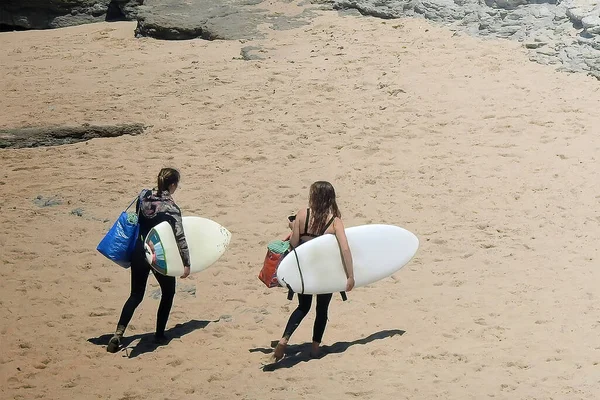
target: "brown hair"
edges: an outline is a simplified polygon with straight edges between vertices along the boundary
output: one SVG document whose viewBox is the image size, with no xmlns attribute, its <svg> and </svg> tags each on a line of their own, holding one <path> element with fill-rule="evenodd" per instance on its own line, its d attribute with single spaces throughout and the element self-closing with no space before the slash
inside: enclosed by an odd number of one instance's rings
<svg viewBox="0 0 600 400">
<path fill-rule="evenodd" d="M 157 179 L 157 184 L 158 192 L 161 193 L 168 190 L 171 184 L 178 184 L 180 179 L 180 173 L 176 169 L 170 168 L 164 168 L 160 170 Z"/>
<path fill-rule="evenodd" d="M 334 188 L 328 181 L 317 181 L 311 185 L 309 193 L 309 207 L 314 212 L 313 221 L 311 225 L 311 231 L 317 234 L 321 234 L 327 223 L 327 219 L 330 213 L 335 217 L 342 218 L 336 202 L 336 196 Z"/>
</svg>

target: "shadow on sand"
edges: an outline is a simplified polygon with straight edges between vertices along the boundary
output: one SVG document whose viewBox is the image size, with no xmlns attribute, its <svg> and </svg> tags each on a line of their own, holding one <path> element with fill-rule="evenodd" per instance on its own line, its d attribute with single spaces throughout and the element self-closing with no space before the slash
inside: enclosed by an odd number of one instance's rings
<svg viewBox="0 0 600 400">
<path fill-rule="evenodd" d="M 283 368 L 290 368 L 302 362 L 306 362 L 315 359 L 310 356 L 311 346 L 311 342 L 297 345 L 289 345 L 286 349 L 284 358 L 278 362 L 269 364 L 263 366 L 263 371 L 268 372 Z M 329 346 L 322 346 L 319 359 L 324 357 L 330 354 L 343 353 L 350 347 L 356 345 L 364 345 L 376 340 L 384 339 L 398 335 L 403 335 L 406 331 L 395 329 L 391 330 L 385 330 L 374 333 L 364 338 L 349 342 L 337 342 Z M 264 354 L 272 354 L 278 342 L 279 341 L 271 341 L 271 348 L 255 348 L 248 350 L 251 352 L 260 352 Z"/>
<path fill-rule="evenodd" d="M 168 340 L 165 342 L 157 343 L 154 339 L 154 333 L 149 333 L 139 334 L 131 336 L 123 337 L 122 342 L 121 351 L 125 351 L 128 358 L 133 358 L 146 353 L 151 352 L 162 346 L 168 344 L 171 340 L 179 338 L 198 329 L 202 329 L 212 322 L 214 323 L 219 321 L 190 320 L 190 321 L 175 326 L 165 331 Z M 87 341 L 96 345 L 107 346 L 109 341 L 113 334 L 106 334 L 98 337 L 88 339 Z"/>
</svg>

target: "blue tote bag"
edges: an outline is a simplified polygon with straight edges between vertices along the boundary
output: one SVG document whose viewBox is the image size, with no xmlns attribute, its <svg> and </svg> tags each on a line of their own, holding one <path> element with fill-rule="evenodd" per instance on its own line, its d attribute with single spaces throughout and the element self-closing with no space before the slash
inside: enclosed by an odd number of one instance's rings
<svg viewBox="0 0 600 400">
<path fill-rule="evenodd" d="M 138 219 L 139 215 L 134 212 L 128 212 L 129 208 L 137 201 L 139 201 L 139 197 L 136 197 L 120 215 L 117 220 L 98 245 L 97 250 L 102 254 L 112 261 L 125 268 L 129 268 L 131 263 L 131 258 L 139 232 L 139 226 Z"/>
</svg>

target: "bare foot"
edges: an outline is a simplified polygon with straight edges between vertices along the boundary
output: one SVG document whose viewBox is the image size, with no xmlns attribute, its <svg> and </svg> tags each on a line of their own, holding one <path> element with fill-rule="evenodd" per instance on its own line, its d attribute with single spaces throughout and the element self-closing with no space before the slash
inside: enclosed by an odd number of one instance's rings
<svg viewBox="0 0 600 400">
<path fill-rule="evenodd" d="M 322 354 L 320 346 L 320 343 L 316 342 L 313 342 L 312 344 L 312 348 L 310 353 L 310 357 L 313 358 L 320 358 Z"/>
<path fill-rule="evenodd" d="M 273 357 L 275 362 L 277 362 L 281 360 L 284 356 L 286 347 L 287 347 L 287 339 L 282 338 L 277 345 L 274 351 Z"/>
</svg>

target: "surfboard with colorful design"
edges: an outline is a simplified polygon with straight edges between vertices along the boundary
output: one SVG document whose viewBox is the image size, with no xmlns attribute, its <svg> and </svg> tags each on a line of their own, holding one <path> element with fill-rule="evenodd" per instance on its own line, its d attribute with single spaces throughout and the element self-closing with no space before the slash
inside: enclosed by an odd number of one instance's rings
<svg viewBox="0 0 600 400">
<path fill-rule="evenodd" d="M 231 238 L 231 233 L 225 228 L 216 222 L 205 218 L 185 215 L 182 219 L 183 227 L 190 255 L 190 269 L 192 274 L 202 271 L 215 263 L 225 252 L 229 245 Z M 177 244 L 171 225 L 167 222 L 162 222 L 150 230 L 144 244 L 147 262 L 159 273 L 169 276 L 182 276 L 184 268 Z"/>
</svg>

